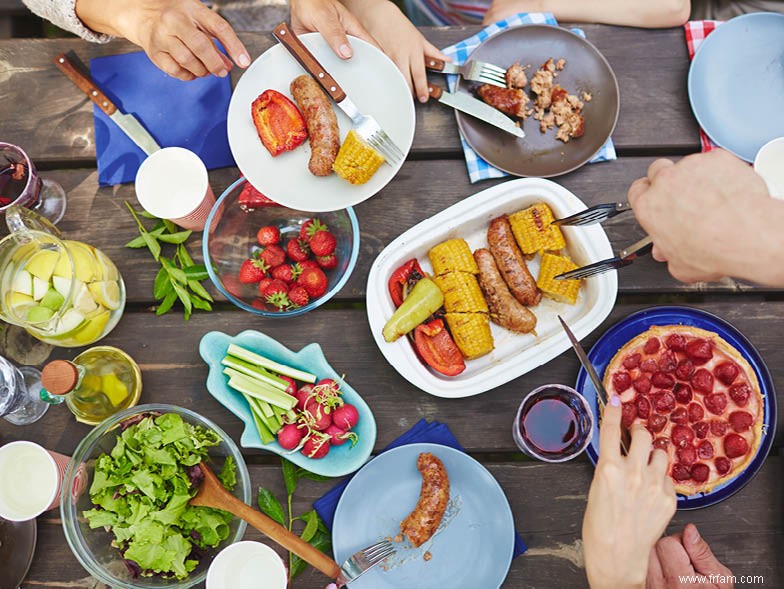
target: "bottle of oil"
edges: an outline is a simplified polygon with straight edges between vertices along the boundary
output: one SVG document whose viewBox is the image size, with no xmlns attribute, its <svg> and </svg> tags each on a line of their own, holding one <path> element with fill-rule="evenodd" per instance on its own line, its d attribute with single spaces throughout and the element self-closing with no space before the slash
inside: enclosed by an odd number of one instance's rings
<svg viewBox="0 0 784 589">
<path fill-rule="evenodd" d="M 71 361 L 55 360 L 44 366 L 41 379 L 43 387 L 40 393 L 41 399 L 52 404 L 66 403 L 78 421 L 92 425 L 97 424 L 116 412 L 136 405 L 139 399 L 142 387 L 141 372 L 134 360 L 122 350 L 108 346 L 97 346 L 84 351 Z"/>
</svg>

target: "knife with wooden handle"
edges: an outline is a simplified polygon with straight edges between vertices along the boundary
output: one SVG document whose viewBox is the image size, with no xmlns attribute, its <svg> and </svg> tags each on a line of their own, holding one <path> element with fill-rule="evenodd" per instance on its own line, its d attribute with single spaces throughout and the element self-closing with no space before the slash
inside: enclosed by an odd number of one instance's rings
<svg viewBox="0 0 784 589">
<path fill-rule="evenodd" d="M 66 53 L 62 53 L 53 60 L 57 67 L 130 138 L 145 154 L 150 155 L 161 148 L 157 142 L 133 115 L 122 113 L 111 100 L 101 90 L 83 70 L 83 66 L 79 67 Z"/>
</svg>

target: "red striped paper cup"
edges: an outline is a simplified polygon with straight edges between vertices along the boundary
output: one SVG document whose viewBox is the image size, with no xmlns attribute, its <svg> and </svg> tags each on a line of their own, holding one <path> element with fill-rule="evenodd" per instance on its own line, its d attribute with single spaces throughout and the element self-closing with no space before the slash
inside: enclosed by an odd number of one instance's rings
<svg viewBox="0 0 784 589">
<path fill-rule="evenodd" d="M 47 451 L 54 460 L 57 467 L 58 475 L 58 483 L 56 496 L 52 502 L 46 510 L 50 510 L 59 506 L 61 497 L 61 490 L 66 470 L 71 460 L 71 457 L 48 450 Z M 85 465 L 81 464 L 78 468 L 76 475 L 74 479 L 71 491 L 73 498 L 76 499 L 85 490 L 88 480 Z"/>
</svg>

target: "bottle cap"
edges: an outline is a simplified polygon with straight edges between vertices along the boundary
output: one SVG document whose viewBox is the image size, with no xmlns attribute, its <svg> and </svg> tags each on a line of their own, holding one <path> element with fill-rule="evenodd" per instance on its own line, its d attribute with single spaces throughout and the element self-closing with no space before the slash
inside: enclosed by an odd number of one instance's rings
<svg viewBox="0 0 784 589">
<path fill-rule="evenodd" d="M 69 393 L 78 385 L 79 375 L 77 367 L 71 362 L 64 360 L 55 360 L 45 365 L 42 371 L 41 381 L 44 389 L 51 394 L 56 395 L 64 395 Z"/>
</svg>

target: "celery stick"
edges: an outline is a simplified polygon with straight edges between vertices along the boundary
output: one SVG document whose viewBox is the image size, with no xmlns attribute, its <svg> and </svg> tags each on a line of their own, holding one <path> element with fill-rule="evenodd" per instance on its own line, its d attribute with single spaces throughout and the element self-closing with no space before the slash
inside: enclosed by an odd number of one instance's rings
<svg viewBox="0 0 784 589">
<path fill-rule="evenodd" d="M 285 416 L 286 417 L 288 422 L 292 423 L 297 420 L 297 415 L 294 411 L 293 409 L 288 409 L 290 410 L 286 411 Z"/>
<path fill-rule="evenodd" d="M 270 404 L 264 401 L 256 400 L 258 401 L 258 405 L 260 409 L 263 416 L 267 419 L 271 418 L 274 414 L 270 405 Z"/>
<path fill-rule="evenodd" d="M 289 382 L 279 378 L 266 370 L 237 358 L 230 356 L 226 356 L 221 363 L 226 366 L 236 370 L 248 376 L 258 379 L 284 391 L 289 386 Z"/>
<path fill-rule="evenodd" d="M 255 364 L 279 374 L 291 377 L 296 380 L 308 383 L 316 383 L 317 377 L 313 374 L 280 364 L 243 348 L 231 343 L 228 349 L 228 354 L 235 357 L 250 363 Z"/>
<path fill-rule="evenodd" d="M 270 406 L 266 403 L 257 399 L 254 399 L 256 405 L 258 409 L 257 416 L 264 424 L 267 429 L 274 435 L 280 430 L 280 424 L 274 419 L 274 415 L 271 410 Z M 269 411 L 270 415 L 267 415 L 265 409 Z"/>
<path fill-rule="evenodd" d="M 276 439 L 266 426 L 259 416 L 257 407 L 254 403 L 255 399 L 246 395 L 243 395 L 248 403 L 252 415 L 260 437 L 263 443 L 267 444 L 272 442 Z"/>
<path fill-rule="evenodd" d="M 294 407 L 297 402 L 296 398 L 275 388 L 236 371 L 230 368 L 226 368 L 223 372 L 230 377 L 228 385 L 241 392 L 288 410 Z"/>
</svg>

